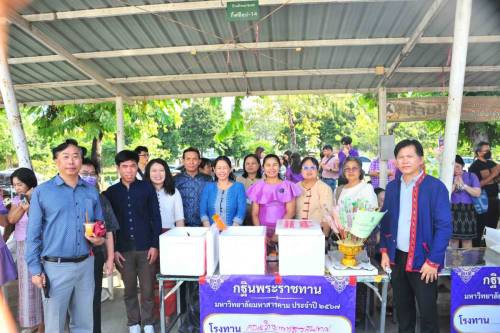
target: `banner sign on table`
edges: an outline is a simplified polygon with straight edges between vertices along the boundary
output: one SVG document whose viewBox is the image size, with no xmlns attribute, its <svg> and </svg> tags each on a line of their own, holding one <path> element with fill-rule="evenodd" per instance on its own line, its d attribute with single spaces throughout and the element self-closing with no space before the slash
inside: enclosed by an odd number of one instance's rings
<svg viewBox="0 0 500 333">
<path fill-rule="evenodd" d="M 259 19 L 259 5 L 257 0 L 245 0 L 241 1 L 232 1 L 227 3 L 226 12 L 226 19 L 229 21 L 251 21 Z"/>
<path fill-rule="evenodd" d="M 218 276 L 206 277 L 205 281 L 200 281 L 200 305 L 201 333 L 236 332 L 326 332 L 333 333 L 354 332 L 356 289 L 356 280 L 348 277 L 312 276 L 290 276 L 276 277 L 267 275 L 261 276 Z"/>
<path fill-rule="evenodd" d="M 418 98 L 408 98 L 388 99 L 387 104 L 387 121 L 392 122 L 423 121 L 430 120 L 445 120 L 448 104 L 448 97 L 420 97 Z M 500 97 L 472 96 L 464 96 L 462 102 L 461 121 L 468 122 L 487 122 L 500 120 Z"/>
<path fill-rule="evenodd" d="M 500 332 L 500 267 L 488 267 L 471 266 L 452 269 L 451 300 L 451 319 L 450 327 L 452 333 L 483 332 Z"/>
</svg>

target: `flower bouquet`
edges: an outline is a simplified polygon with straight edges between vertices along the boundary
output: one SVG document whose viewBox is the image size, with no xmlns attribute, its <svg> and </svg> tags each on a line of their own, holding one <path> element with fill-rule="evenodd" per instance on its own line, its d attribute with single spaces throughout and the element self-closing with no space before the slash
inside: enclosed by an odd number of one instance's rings
<svg viewBox="0 0 500 333">
<path fill-rule="evenodd" d="M 386 212 L 379 212 L 377 208 L 371 207 L 366 199 L 351 200 L 347 199 L 342 206 L 333 206 L 333 208 L 324 207 L 324 218 L 338 238 L 337 243 L 339 247 L 339 251 L 345 255 L 342 261 L 342 265 L 353 267 L 357 265 L 356 256 L 362 249 L 367 240 Z"/>
</svg>

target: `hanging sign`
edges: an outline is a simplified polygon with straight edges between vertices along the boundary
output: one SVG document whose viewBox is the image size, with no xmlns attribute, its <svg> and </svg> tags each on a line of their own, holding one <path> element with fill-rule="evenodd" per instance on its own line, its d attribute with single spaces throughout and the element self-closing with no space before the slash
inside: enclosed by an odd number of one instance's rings
<svg viewBox="0 0 500 333">
<path fill-rule="evenodd" d="M 228 332 L 266 333 L 301 332 L 347 333 L 354 332 L 356 289 L 356 280 L 348 277 L 300 276 L 282 276 L 279 280 L 274 276 L 270 275 L 258 276 L 238 276 L 216 276 L 206 277 L 206 281 L 200 281 L 200 327 L 202 333 Z"/>
<path fill-rule="evenodd" d="M 226 19 L 229 21 L 251 21 L 259 19 L 259 7 L 258 0 L 249 0 L 245 1 L 235 1 L 227 3 L 226 12 Z"/>
<path fill-rule="evenodd" d="M 408 98 L 388 99 L 387 104 L 387 122 L 393 122 L 423 121 L 430 120 L 445 120 L 448 104 L 448 97 L 423 97 L 421 98 Z M 500 97 L 478 96 L 463 96 L 462 105 L 461 121 L 466 122 L 491 122 L 500 120 Z"/>
</svg>

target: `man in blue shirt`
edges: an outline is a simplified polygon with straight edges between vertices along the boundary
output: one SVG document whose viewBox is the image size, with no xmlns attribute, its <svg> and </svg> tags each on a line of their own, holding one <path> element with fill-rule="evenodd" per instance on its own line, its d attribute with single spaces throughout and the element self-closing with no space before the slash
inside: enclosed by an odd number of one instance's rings
<svg viewBox="0 0 500 333">
<path fill-rule="evenodd" d="M 174 178 L 175 185 L 182 197 L 185 221 L 185 225 L 191 227 L 197 227 L 202 226 L 200 211 L 201 194 L 206 184 L 212 181 L 211 177 L 198 172 L 201 161 L 201 155 L 198 149 L 190 147 L 183 151 L 183 165 L 186 170 Z M 180 320 L 179 331 L 181 333 L 199 332 L 199 310 L 198 283 L 185 283 L 183 289 L 181 289 L 181 300 L 186 301 L 182 306 L 187 308 Z"/>
<path fill-rule="evenodd" d="M 392 266 L 391 280 L 394 292 L 394 299 L 398 317 L 399 333 L 406 333 L 415 332 L 416 316 L 415 298 L 420 311 L 421 332 L 432 333 L 439 332 L 439 320 L 437 308 L 437 280 L 438 270 L 443 267 L 445 252 L 451 237 L 452 229 L 451 209 L 447 189 L 441 181 L 424 173 L 423 166 L 423 147 L 417 140 L 403 140 L 396 145 L 394 152 L 398 169 L 403 173 L 401 177 L 389 183 L 387 187 L 382 211 L 387 211 L 381 222 L 380 236 L 381 266 L 386 269 Z"/>
<path fill-rule="evenodd" d="M 150 183 L 136 179 L 139 157 L 135 151 L 123 150 L 116 155 L 115 161 L 120 178 L 120 182 L 110 187 L 103 193 L 109 200 L 120 226 L 115 247 L 115 262 L 121 274 L 125 286 L 124 299 L 127 313 L 128 325 L 130 333 L 141 333 L 141 322 L 145 333 L 154 333 L 153 290 L 156 269 L 155 264 L 158 257 L 159 237 L 161 230 L 161 218 L 156 191 Z M 139 309 L 139 304 L 137 288 L 137 279 L 139 279 L 141 294 L 141 303 Z"/>
<path fill-rule="evenodd" d="M 69 329 L 76 332 L 93 332 L 93 318 L 92 305 L 94 289 L 94 259 L 91 255 L 91 245 L 102 245 L 105 238 L 85 236 L 84 224 L 87 219 L 91 222 L 104 220 L 97 190 L 82 180 L 78 174 L 82 164 L 82 150 L 75 140 L 69 139 L 52 150 L 54 160 L 59 171 L 57 176 L 35 188 L 30 201 L 29 218 L 26 243 L 26 259 L 33 284 L 44 289 L 44 316 L 46 332 L 63 332 L 68 311 L 70 315 Z"/>
</svg>

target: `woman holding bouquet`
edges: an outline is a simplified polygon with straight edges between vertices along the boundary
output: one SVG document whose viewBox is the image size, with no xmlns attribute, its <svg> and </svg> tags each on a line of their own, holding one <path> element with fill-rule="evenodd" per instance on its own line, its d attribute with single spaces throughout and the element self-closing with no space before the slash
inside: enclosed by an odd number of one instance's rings
<svg viewBox="0 0 500 333">
<path fill-rule="evenodd" d="M 280 160 L 278 156 L 274 154 L 267 154 L 263 161 L 265 179 L 259 181 L 250 187 L 247 191 L 247 196 L 252 202 L 252 218 L 253 224 L 257 226 L 262 225 L 267 227 L 267 243 L 272 248 L 277 242 L 277 237 L 275 234 L 275 228 L 277 220 L 282 219 L 290 219 L 294 217 L 296 207 L 295 200 L 301 193 L 300 187 L 290 181 L 282 180 L 279 175 L 280 164 Z"/>
</svg>

